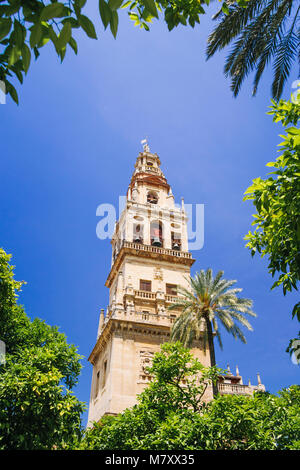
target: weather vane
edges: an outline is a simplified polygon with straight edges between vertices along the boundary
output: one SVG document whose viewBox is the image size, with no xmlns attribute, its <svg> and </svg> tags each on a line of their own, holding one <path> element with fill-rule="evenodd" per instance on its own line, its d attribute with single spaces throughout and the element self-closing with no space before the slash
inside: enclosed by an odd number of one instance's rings
<svg viewBox="0 0 300 470">
<path fill-rule="evenodd" d="M 150 149 L 148 143 L 148 139 L 146 136 L 146 139 L 142 140 L 141 143 L 143 146 L 144 152 L 150 152 Z"/>
</svg>

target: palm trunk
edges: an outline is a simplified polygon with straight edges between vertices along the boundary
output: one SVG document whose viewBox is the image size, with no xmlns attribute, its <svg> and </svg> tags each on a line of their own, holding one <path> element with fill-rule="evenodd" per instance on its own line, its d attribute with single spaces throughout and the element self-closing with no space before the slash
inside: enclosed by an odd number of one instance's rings
<svg viewBox="0 0 300 470">
<path fill-rule="evenodd" d="M 214 345 L 214 341 L 212 327 L 210 320 L 207 318 L 205 319 L 206 323 L 207 337 L 209 350 L 211 367 L 216 365 L 215 352 Z M 218 394 L 218 389 L 217 384 L 212 384 L 213 391 L 213 395 L 215 398 Z"/>
</svg>

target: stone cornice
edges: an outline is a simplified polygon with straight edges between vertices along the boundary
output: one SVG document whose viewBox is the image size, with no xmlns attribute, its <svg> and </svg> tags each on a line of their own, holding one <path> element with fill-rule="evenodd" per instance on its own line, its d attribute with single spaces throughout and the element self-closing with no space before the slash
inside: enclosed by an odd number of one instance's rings
<svg viewBox="0 0 300 470">
<path fill-rule="evenodd" d="M 156 174 L 143 172 L 136 172 L 132 177 L 129 187 L 133 190 L 136 181 L 137 185 L 142 184 L 150 184 L 151 186 L 164 188 L 168 191 L 170 190 L 170 186 L 167 182 L 164 176 Z"/>
<path fill-rule="evenodd" d="M 172 208 L 168 207 L 163 207 L 158 205 L 154 205 L 150 203 L 143 204 L 143 203 L 128 200 L 126 209 L 136 211 L 134 212 L 148 213 L 150 212 L 154 216 L 159 216 L 160 213 L 162 217 L 170 218 L 171 222 L 173 219 L 180 222 L 183 218 L 186 222 L 188 219 L 186 213 L 180 208 L 176 206 Z"/>
<path fill-rule="evenodd" d="M 162 248 L 160 247 L 154 247 L 150 245 L 146 245 L 130 242 L 124 241 L 122 246 L 112 266 L 111 270 L 105 283 L 106 287 L 110 287 L 126 255 L 131 255 L 150 259 L 154 259 L 166 261 L 173 263 L 186 265 L 190 267 L 195 261 L 192 257 L 191 252 L 185 252 Z"/>
<path fill-rule="evenodd" d="M 119 333 L 122 338 L 126 336 L 130 337 L 139 335 L 144 336 L 160 337 L 164 336 L 165 340 L 169 339 L 170 333 L 170 327 L 164 325 L 146 324 L 143 322 L 113 318 L 109 318 L 102 331 L 89 357 L 88 356 L 88 361 L 94 365 L 96 359 L 100 352 L 103 350 L 113 334 L 117 336 Z M 160 339 L 160 343 L 164 340 Z"/>
</svg>

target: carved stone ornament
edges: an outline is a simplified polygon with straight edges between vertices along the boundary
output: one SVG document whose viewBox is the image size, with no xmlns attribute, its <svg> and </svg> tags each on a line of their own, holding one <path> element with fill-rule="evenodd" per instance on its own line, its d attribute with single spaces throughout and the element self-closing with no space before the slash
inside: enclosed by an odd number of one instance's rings
<svg viewBox="0 0 300 470">
<path fill-rule="evenodd" d="M 149 375 L 149 373 L 147 369 L 147 367 L 151 367 L 153 358 L 154 352 L 150 351 L 140 351 L 140 373 L 144 375 Z"/>
<path fill-rule="evenodd" d="M 163 273 L 161 269 L 162 268 L 155 268 L 154 271 L 154 279 L 161 281 L 163 281 Z"/>
</svg>

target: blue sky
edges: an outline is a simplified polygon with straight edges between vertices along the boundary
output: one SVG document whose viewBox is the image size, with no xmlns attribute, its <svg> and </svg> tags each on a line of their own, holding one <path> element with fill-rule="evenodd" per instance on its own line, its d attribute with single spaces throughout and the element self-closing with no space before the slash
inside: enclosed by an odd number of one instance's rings
<svg viewBox="0 0 300 470">
<path fill-rule="evenodd" d="M 205 56 L 206 39 L 212 28 L 212 8 L 196 29 L 180 27 L 170 33 L 163 22 L 154 22 L 150 33 L 136 29 L 122 10 L 117 41 L 100 26 L 96 8 L 87 12 L 96 22 L 99 41 L 93 41 L 78 33 L 79 51 L 77 58 L 70 49 L 62 66 L 49 44 L 45 47 L 37 62 L 33 64 L 23 86 L 18 88 L 20 96 L 20 107 L 10 102 L 0 106 L 1 126 L 0 245 L 13 256 L 17 279 L 27 281 L 20 299 L 31 317 L 42 317 L 47 323 L 58 325 L 83 356 L 83 370 L 75 394 L 88 403 L 92 369 L 87 360 L 96 338 L 99 309 L 107 306 L 108 292 L 104 284 L 109 270 L 111 253 L 109 240 L 101 241 L 96 236 L 96 207 L 102 203 L 117 204 L 119 195 L 125 194 L 143 138 L 147 135 L 152 150 L 160 155 L 163 169 L 178 203 L 183 195 L 186 203 L 205 203 L 205 241 L 203 249 L 192 253 L 196 260 L 192 272 L 210 267 L 215 271 L 223 269 L 227 279 L 237 279 L 245 297 L 252 298 L 258 317 L 253 320 L 254 333 L 247 333 L 248 342 L 245 346 L 223 333 L 224 350 L 217 349 L 217 363 L 224 368 L 228 362 L 233 370 L 237 363 L 245 381 L 256 383 L 256 372 L 260 372 L 267 389 L 273 392 L 299 381 L 299 368 L 293 364 L 285 350 L 290 338 L 295 337 L 299 328 L 290 311 L 298 298 L 295 293 L 284 297 L 280 290 L 270 292 L 272 280 L 267 271 L 267 262 L 256 257 L 252 259 L 243 238 L 250 228 L 253 210 L 250 203 L 242 202 L 243 193 L 253 178 L 267 174 L 266 162 L 276 159 L 276 148 L 281 130 L 266 113 L 270 98 L 271 70 L 264 77 L 256 98 L 251 97 L 251 77 L 245 84 L 238 98 L 234 99 L 222 72 L 226 53 L 218 54 L 206 63 Z M 294 73 L 286 86 L 284 97 L 289 99 Z"/>
</svg>

